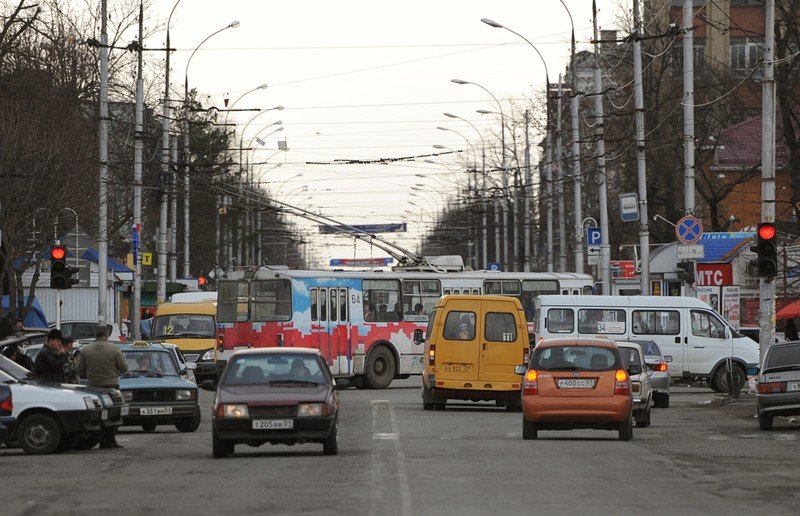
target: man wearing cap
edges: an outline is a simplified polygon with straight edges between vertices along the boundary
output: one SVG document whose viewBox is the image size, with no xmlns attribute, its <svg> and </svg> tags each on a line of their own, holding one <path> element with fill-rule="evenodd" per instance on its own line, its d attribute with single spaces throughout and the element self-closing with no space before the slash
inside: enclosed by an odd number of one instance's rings
<svg viewBox="0 0 800 516">
<path fill-rule="evenodd" d="M 38 354 L 34 364 L 33 375 L 36 379 L 47 382 L 64 383 L 64 377 L 63 366 L 69 360 L 63 349 L 62 340 L 62 334 L 60 330 L 54 328 L 50 330 L 47 336 L 47 341 Z"/>
<path fill-rule="evenodd" d="M 123 373 L 128 371 L 127 361 L 117 345 L 108 342 L 109 332 L 107 325 L 99 325 L 96 330 L 96 339 L 92 344 L 82 347 L 78 360 L 78 373 L 81 378 L 86 378 L 89 386 L 104 388 L 119 388 L 119 376 Z M 122 448 L 115 440 L 116 427 L 104 427 L 100 448 Z"/>
</svg>

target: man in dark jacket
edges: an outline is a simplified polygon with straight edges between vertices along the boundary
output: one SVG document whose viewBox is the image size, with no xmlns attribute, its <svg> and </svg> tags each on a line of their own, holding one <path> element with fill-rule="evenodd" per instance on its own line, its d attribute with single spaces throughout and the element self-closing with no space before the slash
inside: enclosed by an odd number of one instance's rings
<svg viewBox="0 0 800 516">
<path fill-rule="evenodd" d="M 29 371 L 33 371 L 34 365 L 33 361 L 22 350 L 17 343 L 9 345 L 3 350 L 3 355 L 10 360 L 23 367 Z"/>
<path fill-rule="evenodd" d="M 64 351 L 62 343 L 62 334 L 60 330 L 56 329 L 52 329 L 48 334 L 46 344 L 37 355 L 34 365 L 33 376 L 38 380 L 57 383 L 64 383 L 64 375 L 63 368 L 68 359 L 67 355 Z"/>
</svg>

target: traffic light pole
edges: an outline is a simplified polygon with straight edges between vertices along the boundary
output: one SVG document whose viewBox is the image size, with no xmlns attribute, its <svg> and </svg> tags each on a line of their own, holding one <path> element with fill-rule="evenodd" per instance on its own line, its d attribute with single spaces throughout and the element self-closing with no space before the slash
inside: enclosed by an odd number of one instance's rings
<svg viewBox="0 0 800 516">
<path fill-rule="evenodd" d="M 134 254 L 134 271 L 133 294 L 130 313 L 130 317 L 134 338 L 137 340 L 141 338 L 140 322 L 141 292 L 142 283 L 141 276 L 142 234 L 141 230 L 142 196 L 143 133 L 143 2 L 140 2 L 139 21 L 139 45 L 136 88 L 135 122 L 134 175 L 134 200 L 133 229 L 137 234 L 139 247 Z"/>
<path fill-rule="evenodd" d="M 775 0 L 766 0 L 764 59 L 764 77 L 762 85 L 762 193 L 761 216 L 762 222 L 775 222 L 775 135 L 776 127 L 774 60 L 775 30 Z M 760 278 L 759 335 L 760 364 L 767 350 L 774 342 L 775 300 L 775 284 L 773 278 Z"/>
<path fill-rule="evenodd" d="M 685 215 L 695 215 L 695 166 L 694 93 L 694 36 L 693 27 L 694 5 L 693 0 L 683 0 L 683 7 L 683 91 L 684 139 L 684 183 Z M 685 291 L 686 296 L 695 296 L 693 284 L 686 282 Z"/>
<path fill-rule="evenodd" d="M 99 159 L 100 163 L 99 178 L 99 227 L 98 250 L 98 324 L 107 324 L 108 269 L 107 265 L 108 255 L 108 196 L 107 192 L 108 164 L 108 63 L 107 8 L 107 0 L 102 0 L 101 7 L 100 64 L 99 117 Z"/>
</svg>

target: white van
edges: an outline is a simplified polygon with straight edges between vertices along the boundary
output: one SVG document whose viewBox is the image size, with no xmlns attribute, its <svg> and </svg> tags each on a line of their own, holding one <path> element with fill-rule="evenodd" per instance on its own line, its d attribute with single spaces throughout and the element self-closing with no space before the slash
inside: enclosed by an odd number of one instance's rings
<svg viewBox="0 0 800 516">
<path fill-rule="evenodd" d="M 741 389 L 746 379 L 746 370 L 759 362 L 759 351 L 757 342 L 734 331 L 724 319 L 705 303 L 695 298 L 687 297 L 635 296 L 572 296 L 542 295 L 536 301 L 534 332 L 537 344 L 542 339 L 571 337 L 580 338 L 605 338 L 615 340 L 643 339 L 655 341 L 664 355 L 673 357 L 669 365 L 671 377 L 706 379 L 714 391 L 727 392 L 729 374 L 725 365 L 729 356 L 734 361 L 734 384 Z"/>
</svg>

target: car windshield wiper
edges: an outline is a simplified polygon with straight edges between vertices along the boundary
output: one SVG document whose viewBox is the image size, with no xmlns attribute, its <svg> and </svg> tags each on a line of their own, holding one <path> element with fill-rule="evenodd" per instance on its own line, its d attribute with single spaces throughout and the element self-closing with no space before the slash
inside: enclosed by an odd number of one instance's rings
<svg viewBox="0 0 800 516">
<path fill-rule="evenodd" d="M 268 382 L 267 381 L 268 385 L 279 384 L 293 384 L 314 385 L 318 385 L 320 383 L 308 380 L 284 379 L 286 380 L 273 380 Z"/>
<path fill-rule="evenodd" d="M 763 373 L 774 372 L 780 372 L 787 371 L 800 370 L 800 364 L 793 364 L 795 365 L 790 365 L 777 367 L 767 368 L 763 371 Z"/>
</svg>

